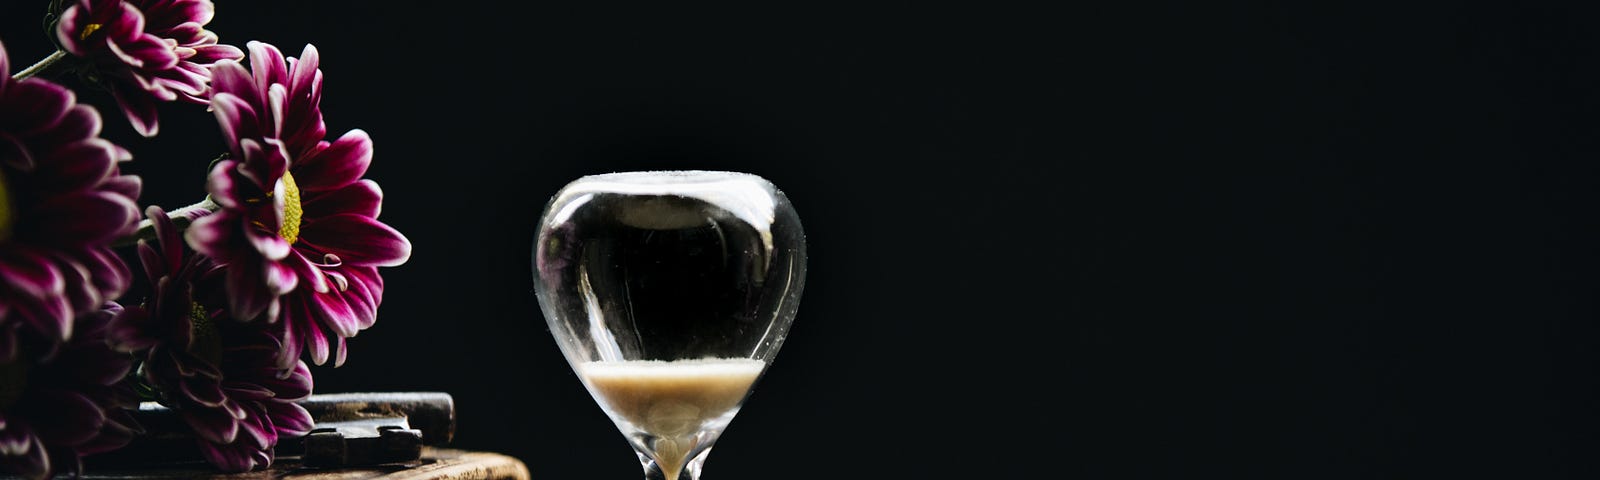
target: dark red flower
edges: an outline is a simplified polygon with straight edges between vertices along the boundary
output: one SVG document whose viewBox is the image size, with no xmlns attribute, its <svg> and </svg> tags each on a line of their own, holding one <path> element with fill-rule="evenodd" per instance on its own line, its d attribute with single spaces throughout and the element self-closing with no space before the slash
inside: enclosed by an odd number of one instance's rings
<svg viewBox="0 0 1600 480">
<path fill-rule="evenodd" d="M 138 221 L 139 178 L 120 174 L 119 162 L 132 158 L 126 150 L 100 137 L 102 119 L 93 107 L 78 103 L 72 90 L 36 77 L 12 82 L 8 55 L 0 44 L 0 279 L 0 349 L 0 361 L 15 357 L 22 330 L 32 330 L 49 339 L 63 341 L 73 337 L 73 319 L 119 297 L 128 288 L 129 268 L 111 249 L 112 241 L 133 231 Z"/>
<path fill-rule="evenodd" d="M 312 394 L 312 376 L 304 362 L 296 361 L 286 375 L 277 358 L 283 346 L 265 324 L 237 322 L 226 315 L 219 267 L 204 256 L 185 250 L 183 241 L 167 214 L 156 206 L 146 209 L 157 236 L 155 243 L 140 241 L 139 254 L 153 292 L 141 305 L 126 308 L 114 323 L 119 347 L 140 354 L 142 377 L 160 394 L 159 402 L 178 412 L 196 434 L 201 452 L 219 470 L 236 473 L 270 466 L 274 458 L 273 450 L 281 437 L 305 435 L 314 423 L 308 412 L 296 402 Z"/>
<path fill-rule="evenodd" d="M 56 28 L 57 40 L 67 52 L 89 60 L 110 89 L 127 118 L 138 133 L 148 137 L 158 133 L 157 106 L 159 102 L 180 100 L 203 105 L 208 97 L 209 67 L 222 59 L 237 60 L 243 58 L 243 52 L 235 46 L 219 44 L 217 35 L 204 28 L 213 19 L 215 7 L 210 0 L 79 0 L 63 12 Z"/>
<path fill-rule="evenodd" d="M 234 61 L 221 61 L 214 67 L 212 105 L 231 150 L 231 157 L 217 164 L 208 178 L 208 192 L 220 210 L 194 221 L 185 234 L 193 247 L 227 266 L 227 292 L 233 314 L 243 319 L 261 319 L 274 324 L 284 346 L 283 366 L 287 368 L 307 350 L 315 364 L 322 365 L 332 356 L 336 365 L 343 363 L 345 339 L 374 324 L 383 286 L 376 267 L 399 266 L 410 257 L 411 245 L 406 237 L 378 219 L 383 193 L 376 182 L 363 178 L 373 157 L 372 141 L 364 130 L 352 130 L 332 142 L 326 141 L 320 106 L 322 78 L 317 50 L 308 44 L 299 58 L 285 58 L 274 45 L 249 42 L 250 70 Z"/>
<path fill-rule="evenodd" d="M 137 397 L 124 379 L 132 365 L 131 358 L 112 349 L 108 341 L 108 325 L 121 307 L 109 302 L 102 309 L 81 315 L 74 320 L 75 335 L 65 343 L 31 334 L 22 336 L 19 355 L 11 361 L 0 361 L 0 471 L 32 479 L 42 479 L 61 472 L 82 472 L 81 457 L 120 448 L 129 442 L 140 429 L 129 411 L 137 406 Z"/>
</svg>

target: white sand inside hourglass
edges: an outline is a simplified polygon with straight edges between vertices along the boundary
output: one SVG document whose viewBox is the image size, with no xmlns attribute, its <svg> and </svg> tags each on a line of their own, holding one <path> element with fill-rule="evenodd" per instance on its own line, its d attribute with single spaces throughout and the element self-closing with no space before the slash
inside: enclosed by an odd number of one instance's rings
<svg viewBox="0 0 1600 480">
<path fill-rule="evenodd" d="M 670 480 L 676 478 L 683 466 L 689 439 L 709 421 L 723 416 L 736 408 L 748 393 L 765 366 L 761 360 L 737 358 L 665 361 L 599 361 L 580 364 L 576 370 L 593 389 L 593 394 L 614 413 L 644 432 L 660 438 L 656 454 L 658 464 Z"/>
</svg>

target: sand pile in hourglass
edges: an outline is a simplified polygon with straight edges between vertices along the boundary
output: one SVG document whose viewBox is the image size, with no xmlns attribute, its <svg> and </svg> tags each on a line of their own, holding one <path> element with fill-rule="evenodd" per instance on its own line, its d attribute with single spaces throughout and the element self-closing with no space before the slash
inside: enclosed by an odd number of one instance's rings
<svg viewBox="0 0 1600 480">
<path fill-rule="evenodd" d="M 595 396 L 604 398 L 603 402 L 616 415 L 640 429 L 658 436 L 655 448 L 661 468 L 673 480 L 683 466 L 684 448 L 691 444 L 691 438 L 708 422 L 733 416 L 765 366 L 763 361 L 740 358 L 666 361 L 641 361 L 591 362 L 580 364 L 576 370 L 594 389 Z"/>
</svg>

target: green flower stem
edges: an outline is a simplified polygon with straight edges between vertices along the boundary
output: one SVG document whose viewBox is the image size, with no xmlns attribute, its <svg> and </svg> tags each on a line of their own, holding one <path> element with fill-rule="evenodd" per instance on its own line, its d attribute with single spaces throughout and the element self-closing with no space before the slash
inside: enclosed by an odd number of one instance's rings
<svg viewBox="0 0 1600 480">
<path fill-rule="evenodd" d="M 168 213 L 174 225 L 179 232 L 184 231 L 194 220 L 209 214 L 221 208 L 208 197 L 203 200 L 194 204 Z M 138 228 L 132 233 L 113 242 L 113 247 L 121 247 L 134 245 L 143 240 L 154 240 L 156 236 L 155 227 L 151 220 L 145 219 L 139 223 Z"/>
<path fill-rule="evenodd" d="M 69 55 L 63 50 L 56 50 L 54 53 L 23 70 L 18 72 L 11 77 L 15 81 L 20 81 L 24 79 L 29 78 L 49 68 L 55 64 L 60 60 L 65 58 Z"/>
</svg>

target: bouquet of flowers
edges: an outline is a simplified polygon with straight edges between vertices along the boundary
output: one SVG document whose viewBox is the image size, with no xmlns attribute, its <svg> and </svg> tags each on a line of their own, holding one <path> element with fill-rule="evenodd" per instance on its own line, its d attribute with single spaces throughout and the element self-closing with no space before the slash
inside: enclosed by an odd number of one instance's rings
<svg viewBox="0 0 1600 480">
<path fill-rule="evenodd" d="M 270 466 L 278 440 L 306 434 L 314 422 L 298 402 L 313 392 L 310 364 L 339 366 L 346 357 L 346 340 L 374 324 L 384 288 L 380 268 L 402 265 L 412 254 L 408 238 L 378 219 L 383 195 L 377 183 L 363 178 L 373 158 L 373 140 L 356 128 L 330 139 L 320 106 L 323 80 L 317 48 L 306 44 L 297 56 L 286 56 L 273 44 L 250 40 L 243 48 L 223 43 L 207 27 L 216 12 L 211 0 L 51 0 L 42 12 L 57 51 L 22 69 L 0 39 L 0 472 L 36 479 L 83 471 L 83 457 L 123 447 L 143 431 L 130 413 L 142 402 L 157 402 L 177 412 L 193 432 L 197 448 L 216 469 L 235 473 Z M 209 169 L 203 185 L 195 185 L 196 204 L 173 208 L 141 204 L 142 179 L 123 170 L 140 156 L 102 136 L 102 128 L 128 128 L 145 138 L 159 135 L 158 105 L 173 101 L 211 112 L 227 149 L 195 166 Z M 103 106 L 87 102 L 86 89 L 109 93 Z"/>
</svg>

